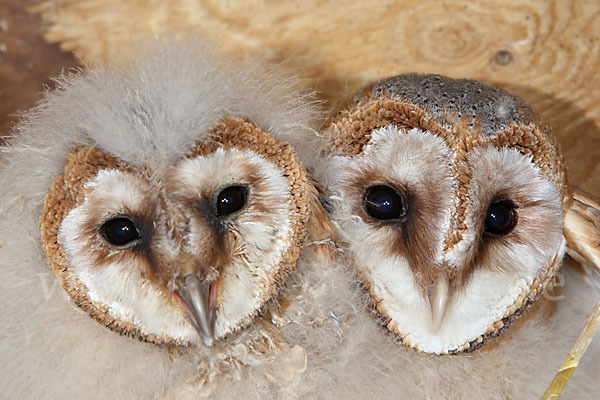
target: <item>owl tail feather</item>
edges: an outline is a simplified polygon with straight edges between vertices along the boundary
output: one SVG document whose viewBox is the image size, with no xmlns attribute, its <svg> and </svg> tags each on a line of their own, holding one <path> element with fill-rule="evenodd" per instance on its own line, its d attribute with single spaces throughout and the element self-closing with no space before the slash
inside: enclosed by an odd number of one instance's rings
<svg viewBox="0 0 600 400">
<path fill-rule="evenodd" d="M 588 194 L 577 189 L 573 189 L 571 203 L 566 212 L 564 232 L 567 242 L 567 253 L 577 261 L 592 269 L 600 275 L 600 201 Z M 576 339 L 559 370 L 542 398 L 543 400 L 558 399 L 562 391 L 571 377 L 592 340 L 600 327 L 600 300 L 598 300 L 579 335 Z"/>
</svg>

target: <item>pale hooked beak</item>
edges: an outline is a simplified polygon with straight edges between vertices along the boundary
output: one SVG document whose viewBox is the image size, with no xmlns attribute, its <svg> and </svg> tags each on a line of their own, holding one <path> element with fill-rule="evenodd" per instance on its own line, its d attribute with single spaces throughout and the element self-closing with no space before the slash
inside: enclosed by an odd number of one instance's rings
<svg viewBox="0 0 600 400">
<path fill-rule="evenodd" d="M 434 283 L 428 286 L 427 291 L 427 295 L 431 309 L 432 321 L 432 329 L 434 334 L 438 333 L 441 327 L 445 317 L 451 297 L 451 288 L 448 276 L 444 273 L 439 275 Z"/>
<path fill-rule="evenodd" d="M 195 274 L 189 274 L 184 277 L 181 289 L 173 293 L 186 317 L 198 333 L 207 347 L 212 347 L 214 340 L 214 330 L 216 318 L 217 289 L 218 279 L 211 282 L 201 282 Z"/>
</svg>

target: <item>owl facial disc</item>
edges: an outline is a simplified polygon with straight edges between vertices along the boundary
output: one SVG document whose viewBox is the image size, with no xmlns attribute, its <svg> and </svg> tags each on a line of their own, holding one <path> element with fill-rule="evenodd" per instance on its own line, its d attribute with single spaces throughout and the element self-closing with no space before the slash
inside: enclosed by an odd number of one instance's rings
<svg viewBox="0 0 600 400">
<path fill-rule="evenodd" d="M 64 168 L 46 197 L 45 212 L 40 221 L 43 242 L 49 262 L 74 302 L 107 327 L 120 333 L 158 344 L 177 345 L 200 343 L 208 347 L 250 324 L 276 294 L 296 264 L 309 215 L 309 189 L 304 168 L 289 145 L 278 140 L 252 123 L 239 118 L 226 118 L 192 146 L 189 153 L 161 169 L 153 169 L 146 165 L 130 165 L 121 159 L 93 147 L 82 146 L 73 150 Z"/>
<path fill-rule="evenodd" d="M 319 178 L 330 197 L 332 218 L 338 225 L 385 327 L 396 334 L 399 340 L 411 347 L 428 353 L 445 354 L 473 350 L 508 326 L 549 287 L 565 252 L 565 238 L 563 234 L 564 202 L 567 195 L 564 165 L 548 129 L 522 101 L 503 90 L 492 88 L 475 81 L 457 80 L 435 75 L 406 74 L 380 81 L 358 92 L 336 116 L 325 131 L 327 160 Z"/>
</svg>

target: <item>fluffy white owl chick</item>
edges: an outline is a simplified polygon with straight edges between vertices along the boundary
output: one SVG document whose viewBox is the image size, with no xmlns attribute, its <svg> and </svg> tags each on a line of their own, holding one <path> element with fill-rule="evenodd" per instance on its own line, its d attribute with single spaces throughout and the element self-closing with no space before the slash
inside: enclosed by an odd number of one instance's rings
<svg viewBox="0 0 600 400">
<path fill-rule="evenodd" d="M 367 289 L 376 317 L 358 313 L 346 320 L 346 345 L 336 348 L 346 364 L 328 368 L 331 380 L 337 370 L 348 384 L 343 388 L 357 396 L 417 398 L 533 398 L 541 396 L 552 379 L 598 296 L 598 290 L 569 271 L 555 278 L 567 245 L 573 254 L 583 254 L 592 264 L 597 254 L 599 212 L 597 202 L 566 184 L 564 163 L 547 126 L 520 100 L 505 91 L 468 80 L 457 80 L 435 75 L 406 74 L 377 82 L 360 91 L 336 114 L 324 131 L 324 160 L 312 169 L 328 197 L 330 214 L 347 246 L 347 253 L 362 285 Z M 586 356 L 587 371 L 577 373 L 569 388 L 576 398 L 593 398 L 599 389 L 594 377 L 600 353 L 597 342 Z M 554 278 L 568 286 L 558 299 L 548 292 Z M 373 327 L 379 322 L 389 334 L 387 343 Z M 436 354 L 471 352 L 458 356 L 425 355 L 414 350 Z M 351 315 L 338 306 L 337 315 Z M 416 350 L 403 349 L 402 343 Z M 359 352 L 355 362 L 349 360 Z"/>
<path fill-rule="evenodd" d="M 221 386 L 230 392 L 252 396 L 272 383 L 265 377 L 271 368 L 281 369 L 270 350 L 286 348 L 264 323 L 241 333 L 263 312 L 297 262 L 311 208 L 312 188 L 290 142 L 309 147 L 320 112 L 311 97 L 294 92 L 294 82 L 273 68 L 222 61 L 207 46 L 192 38 L 181 43 L 172 40 L 145 46 L 127 65 L 67 74 L 57 82 L 57 88 L 22 118 L 0 158 L 0 269 L 4 277 L 1 284 L 1 392 L 8 398 L 161 398 L 188 386 L 207 393 Z M 255 380 L 242 380 L 240 370 L 247 365 L 265 365 Z M 233 383 L 214 383 L 224 370 Z"/>
</svg>

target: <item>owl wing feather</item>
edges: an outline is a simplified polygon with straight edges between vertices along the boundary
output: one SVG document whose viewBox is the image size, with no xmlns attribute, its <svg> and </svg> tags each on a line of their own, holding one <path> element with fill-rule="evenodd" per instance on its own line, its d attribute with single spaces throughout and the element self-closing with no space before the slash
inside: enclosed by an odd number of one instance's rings
<svg viewBox="0 0 600 400">
<path fill-rule="evenodd" d="M 567 253 L 575 259 L 596 272 L 600 275 L 600 201 L 589 194 L 573 187 L 572 192 L 572 201 L 566 211 L 564 232 L 567 242 Z"/>
</svg>

